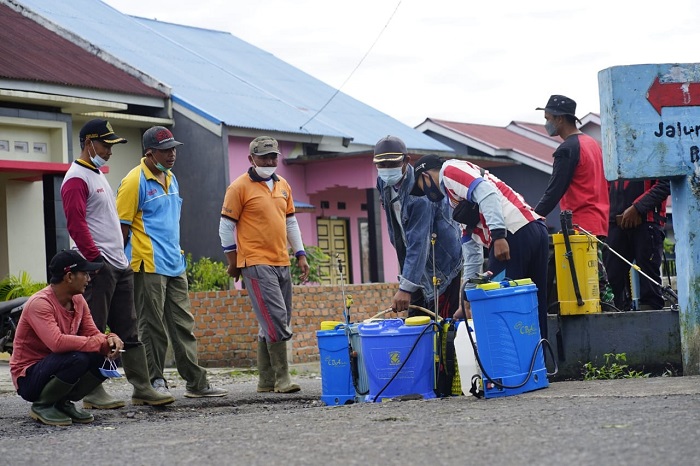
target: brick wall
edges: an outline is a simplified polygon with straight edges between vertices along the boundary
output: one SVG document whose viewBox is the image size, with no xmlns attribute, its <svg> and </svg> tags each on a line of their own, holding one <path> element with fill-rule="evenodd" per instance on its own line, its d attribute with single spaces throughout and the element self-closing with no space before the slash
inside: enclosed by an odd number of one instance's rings
<svg viewBox="0 0 700 466">
<path fill-rule="evenodd" d="M 229 290 L 225 291 L 190 293 L 192 312 L 195 319 L 195 334 L 198 340 L 199 360 L 203 367 L 253 367 L 257 365 L 257 321 L 250 305 L 247 290 Z M 327 320 L 343 321 L 343 304 L 341 286 L 294 286 L 293 291 L 293 307 L 292 328 L 294 332 L 290 354 L 290 363 L 302 363 L 315 362 L 319 360 L 316 331 L 320 329 L 320 322 Z M 352 296 L 353 303 L 350 309 L 350 318 L 352 322 L 357 322 L 372 316 L 388 308 L 396 289 L 396 284 L 382 283 L 378 284 L 350 285 L 345 286 L 345 294 Z"/>
</svg>

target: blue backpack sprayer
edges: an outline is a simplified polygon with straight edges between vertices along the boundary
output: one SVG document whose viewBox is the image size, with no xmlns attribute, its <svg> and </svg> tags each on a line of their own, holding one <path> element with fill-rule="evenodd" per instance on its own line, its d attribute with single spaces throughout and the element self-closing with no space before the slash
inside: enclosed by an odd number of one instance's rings
<svg viewBox="0 0 700 466">
<path fill-rule="evenodd" d="M 540 336 L 537 308 L 536 288 L 530 279 L 512 280 L 507 279 L 500 282 L 492 282 L 488 274 L 479 275 L 466 281 L 477 284 L 477 288 L 466 291 L 466 296 L 471 304 L 474 326 L 473 332 L 469 329 L 468 334 L 481 374 L 476 374 L 471 377 L 472 386 L 470 391 L 474 396 L 487 398 L 507 396 L 548 387 L 547 375 L 556 375 L 556 362 L 554 373 L 547 373 L 544 364 L 543 347 L 548 347 L 553 360 L 553 354 L 548 341 Z M 476 334 L 478 346 L 472 333 Z"/>
</svg>

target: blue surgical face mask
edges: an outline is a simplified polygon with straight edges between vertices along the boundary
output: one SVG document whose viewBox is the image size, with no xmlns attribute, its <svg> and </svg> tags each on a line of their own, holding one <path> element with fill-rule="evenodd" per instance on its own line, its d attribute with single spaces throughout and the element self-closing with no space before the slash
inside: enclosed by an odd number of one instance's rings
<svg viewBox="0 0 700 466">
<path fill-rule="evenodd" d="M 91 163 L 98 169 L 106 164 L 108 162 L 103 159 L 97 154 L 93 143 L 91 139 L 89 139 L 89 141 L 95 154 L 95 156 L 90 156 Z"/>
<path fill-rule="evenodd" d="M 424 184 L 423 191 L 428 199 L 433 202 L 439 202 L 443 200 L 445 196 L 441 191 L 439 187 L 433 180 L 432 176 L 427 176 L 427 180 L 424 178 Z"/>
<path fill-rule="evenodd" d="M 116 363 L 110 359 L 106 358 L 99 370 L 102 375 L 107 378 L 116 378 L 123 377 L 117 369 Z"/>
<path fill-rule="evenodd" d="M 98 155 L 94 155 L 96 156 L 90 158 L 92 164 L 98 169 L 106 164 L 107 162 Z"/>
<path fill-rule="evenodd" d="M 403 167 L 394 167 L 392 168 L 378 168 L 378 176 L 389 186 L 394 186 L 400 182 L 404 176 L 403 171 Z"/>
<path fill-rule="evenodd" d="M 553 136 L 552 137 L 557 135 L 557 130 L 556 125 L 553 120 L 548 120 L 544 125 L 547 132 L 549 136 Z"/>
</svg>

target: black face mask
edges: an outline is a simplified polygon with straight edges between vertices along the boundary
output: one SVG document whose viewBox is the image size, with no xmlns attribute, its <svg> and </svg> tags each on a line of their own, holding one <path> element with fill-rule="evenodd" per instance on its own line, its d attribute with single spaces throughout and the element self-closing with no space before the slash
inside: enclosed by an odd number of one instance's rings
<svg viewBox="0 0 700 466">
<path fill-rule="evenodd" d="M 424 184 L 423 191 L 428 199 L 433 202 L 439 202 L 443 200 L 445 196 L 440 190 L 438 185 L 434 182 L 432 177 L 428 176 L 429 183 L 424 180 Z"/>
</svg>

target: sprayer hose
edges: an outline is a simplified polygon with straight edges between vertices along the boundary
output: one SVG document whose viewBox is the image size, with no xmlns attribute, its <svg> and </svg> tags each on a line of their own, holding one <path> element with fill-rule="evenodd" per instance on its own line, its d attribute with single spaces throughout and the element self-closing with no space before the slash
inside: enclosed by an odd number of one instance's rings
<svg viewBox="0 0 700 466">
<path fill-rule="evenodd" d="M 421 311 L 429 315 L 438 320 L 438 323 L 444 319 L 442 317 L 438 316 L 432 311 L 423 307 L 415 305 L 409 305 L 409 309 L 413 309 Z M 378 313 L 370 318 L 369 320 L 375 319 L 380 317 L 386 314 L 391 312 L 395 312 L 393 309 L 389 308 Z"/>
</svg>

